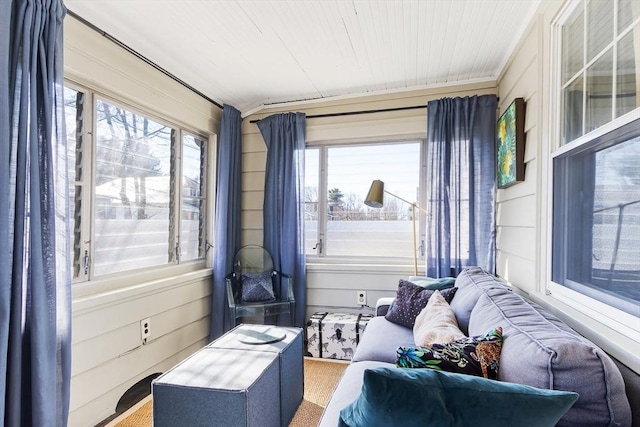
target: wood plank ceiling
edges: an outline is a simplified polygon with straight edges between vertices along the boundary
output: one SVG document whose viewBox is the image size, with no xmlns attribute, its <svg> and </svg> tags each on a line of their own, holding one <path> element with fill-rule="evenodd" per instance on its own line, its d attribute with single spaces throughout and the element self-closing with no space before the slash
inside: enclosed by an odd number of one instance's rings
<svg viewBox="0 0 640 427">
<path fill-rule="evenodd" d="M 64 0 L 69 10 L 96 26 L 217 102 L 231 104 L 246 114 L 269 104 L 302 100 L 394 91 L 491 79 L 496 79 L 526 28 L 541 0 L 247 0 L 233 1 L 211 0 Z"/>
</svg>

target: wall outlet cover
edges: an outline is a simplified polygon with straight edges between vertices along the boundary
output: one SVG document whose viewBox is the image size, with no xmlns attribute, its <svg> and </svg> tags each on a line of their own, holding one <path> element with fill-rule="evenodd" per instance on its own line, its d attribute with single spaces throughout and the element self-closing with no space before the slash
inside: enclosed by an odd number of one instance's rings
<svg viewBox="0 0 640 427">
<path fill-rule="evenodd" d="M 150 324 L 150 318 L 145 318 L 147 319 L 142 319 L 140 322 L 140 336 L 142 341 L 146 341 L 147 340 L 151 337 Z"/>
<path fill-rule="evenodd" d="M 357 304 L 360 305 L 366 305 L 367 303 L 367 298 L 366 291 L 360 290 L 358 291 L 357 292 Z"/>
</svg>

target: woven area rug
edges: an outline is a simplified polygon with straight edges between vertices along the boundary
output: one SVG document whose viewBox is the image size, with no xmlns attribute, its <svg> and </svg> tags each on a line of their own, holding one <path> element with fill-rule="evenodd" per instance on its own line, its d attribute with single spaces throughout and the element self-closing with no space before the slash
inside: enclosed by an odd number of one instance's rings
<svg viewBox="0 0 640 427">
<path fill-rule="evenodd" d="M 304 398 L 289 427 L 308 427 L 317 426 L 324 410 L 332 394 L 348 363 L 339 361 L 304 358 L 304 373 L 305 377 Z M 151 395 L 147 397 L 123 414 L 109 423 L 106 427 L 152 427 L 152 408 Z"/>
</svg>

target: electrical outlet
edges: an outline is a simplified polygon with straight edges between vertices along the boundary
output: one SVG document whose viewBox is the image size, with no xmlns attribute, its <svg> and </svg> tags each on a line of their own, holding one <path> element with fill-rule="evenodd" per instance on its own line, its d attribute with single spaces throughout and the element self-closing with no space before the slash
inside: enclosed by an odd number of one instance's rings
<svg viewBox="0 0 640 427">
<path fill-rule="evenodd" d="M 357 304 L 360 305 L 366 305 L 367 303 L 367 298 L 366 291 L 362 290 L 358 290 L 360 291 L 357 291 Z"/>
<path fill-rule="evenodd" d="M 140 333 L 141 339 L 144 343 L 145 342 L 151 337 L 150 322 L 150 318 L 146 318 L 140 321 Z"/>
</svg>

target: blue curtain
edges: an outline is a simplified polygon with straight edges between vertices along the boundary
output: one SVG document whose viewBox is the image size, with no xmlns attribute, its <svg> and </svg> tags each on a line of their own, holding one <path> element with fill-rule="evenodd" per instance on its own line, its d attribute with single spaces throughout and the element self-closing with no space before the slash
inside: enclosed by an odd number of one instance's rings
<svg viewBox="0 0 640 427">
<path fill-rule="evenodd" d="M 218 144 L 216 210 L 214 244 L 213 279 L 213 286 L 211 312 L 210 340 L 214 340 L 230 328 L 231 324 L 228 313 L 225 286 L 225 276 L 232 272 L 234 255 L 240 247 L 241 241 L 241 185 L 242 163 L 241 128 L 242 119 L 240 112 L 230 105 L 224 105 L 221 124 L 220 137 Z"/>
<path fill-rule="evenodd" d="M 428 167 L 427 222 L 427 249 L 426 260 L 427 275 L 433 277 L 456 276 L 465 266 L 479 266 L 490 272 L 495 272 L 495 136 L 497 99 L 495 95 L 477 96 L 439 99 L 428 103 L 427 141 L 428 145 L 427 163 Z"/>
<path fill-rule="evenodd" d="M 259 121 L 258 126 L 267 146 L 267 154 L 263 211 L 264 221 L 264 232 L 263 245 L 272 255 L 276 269 L 292 277 L 296 304 L 294 326 L 303 327 L 305 322 L 306 288 L 304 242 L 304 165 L 306 116 L 301 113 L 275 114 Z"/>
<path fill-rule="evenodd" d="M 68 185 L 63 103 L 63 19 L 66 12 L 62 1 L 6 0 L 0 3 L 0 134 L 0 289 L 0 424 L 6 426 L 66 426 L 69 408 L 70 364 L 70 246 L 68 236 Z"/>
</svg>

